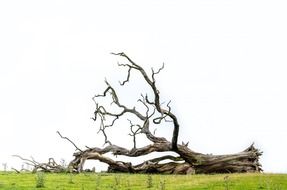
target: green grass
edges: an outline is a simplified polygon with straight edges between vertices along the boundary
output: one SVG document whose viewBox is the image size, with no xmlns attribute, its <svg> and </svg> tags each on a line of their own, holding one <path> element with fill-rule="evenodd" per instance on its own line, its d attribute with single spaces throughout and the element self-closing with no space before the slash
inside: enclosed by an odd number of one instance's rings
<svg viewBox="0 0 287 190">
<path fill-rule="evenodd" d="M 0 190 L 121 190 L 145 190 L 143 189 L 152 190 L 197 190 L 195 189 L 202 190 L 287 190 L 287 174 L 236 174 L 198 175 L 151 175 L 151 180 L 149 175 L 131 174 L 104 174 L 106 173 L 97 174 L 44 174 L 44 187 L 36 188 L 37 182 L 37 174 L 25 173 L 18 174 L 13 172 L 0 172 Z M 148 184 L 152 184 L 151 187 L 148 188 Z"/>
</svg>

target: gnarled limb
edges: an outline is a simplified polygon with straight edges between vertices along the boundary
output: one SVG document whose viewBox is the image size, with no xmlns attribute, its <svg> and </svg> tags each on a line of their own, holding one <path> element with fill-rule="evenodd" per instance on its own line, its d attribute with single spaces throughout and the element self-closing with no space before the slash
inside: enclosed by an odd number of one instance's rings
<svg viewBox="0 0 287 190">
<path fill-rule="evenodd" d="M 130 73 L 132 69 L 138 70 L 141 74 L 146 82 L 148 83 L 152 90 L 154 95 L 154 102 L 146 101 L 155 106 L 158 112 L 166 115 L 170 117 L 173 121 L 174 127 L 172 139 L 172 147 L 175 151 L 177 148 L 177 143 L 179 131 L 179 124 L 176 116 L 169 110 L 163 109 L 161 105 L 160 100 L 159 91 L 156 85 L 155 76 L 157 74 L 164 68 L 164 64 L 156 73 L 152 68 L 152 79 L 150 79 L 150 78 L 144 69 L 129 58 L 126 54 L 122 52 L 123 53 L 111 53 L 114 55 L 122 56 L 128 60 L 130 64 L 125 64 L 120 66 L 128 66 L 129 68 L 128 72 L 128 76 L 127 80 L 123 83 L 123 85 L 127 82 L 128 82 L 130 77 Z M 148 100 L 147 95 L 146 98 Z"/>
<path fill-rule="evenodd" d="M 220 173 L 243 172 L 258 172 L 262 171 L 260 163 L 258 161 L 258 157 L 263 153 L 256 149 L 255 149 L 253 145 L 247 149 L 236 154 L 222 155 L 211 155 L 194 152 L 185 146 L 178 145 L 178 150 L 181 155 L 176 157 L 168 155 L 156 158 L 143 162 L 142 164 L 134 165 L 128 162 L 119 161 L 115 161 L 105 156 L 106 153 L 110 152 L 116 155 L 121 155 L 131 157 L 139 157 L 154 152 L 168 152 L 172 150 L 172 146 L 171 143 L 155 143 L 155 144 L 136 149 L 129 150 L 124 148 L 113 145 L 111 147 L 110 145 L 102 149 L 98 148 L 91 148 L 81 152 L 74 153 L 75 159 L 70 164 L 73 168 L 73 170 L 79 172 L 83 171 L 83 165 L 86 160 L 93 159 L 103 162 L 109 165 L 108 172 L 149 173 L 161 173 L 160 171 L 166 171 L 162 173 L 178 174 L 192 173 Z M 165 160 L 170 160 L 173 162 L 163 163 L 158 163 Z M 184 171 L 176 168 L 186 166 Z"/>
</svg>

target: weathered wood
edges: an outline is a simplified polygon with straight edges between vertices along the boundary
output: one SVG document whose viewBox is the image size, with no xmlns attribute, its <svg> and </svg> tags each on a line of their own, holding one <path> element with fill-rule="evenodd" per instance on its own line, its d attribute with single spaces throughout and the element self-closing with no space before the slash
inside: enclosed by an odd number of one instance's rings
<svg viewBox="0 0 287 190">
<path fill-rule="evenodd" d="M 178 145 L 178 149 L 179 157 L 175 157 L 168 155 L 143 162 L 142 164 L 134 165 L 128 162 L 119 161 L 115 161 L 110 158 L 104 156 L 107 150 L 96 148 L 92 149 L 88 149 L 82 152 L 78 152 L 74 154 L 75 158 L 70 164 L 72 171 L 79 172 L 83 172 L 83 166 L 86 160 L 98 160 L 109 165 L 108 172 L 138 173 L 153 173 L 176 174 L 186 174 L 195 173 L 199 174 L 206 173 L 227 173 L 258 172 L 262 171 L 260 163 L 258 162 L 258 158 L 262 153 L 252 145 L 247 149 L 236 154 L 220 155 L 210 155 L 197 153 L 182 145 Z M 143 148 L 145 151 L 137 152 L 133 149 L 129 151 L 117 147 L 114 149 L 110 147 L 108 152 L 113 152 L 117 155 L 123 155 L 133 157 L 137 157 L 142 155 L 146 155 L 147 152 L 163 152 L 172 151 L 172 147 L 171 143 L 164 143 L 162 144 L 157 144 L 154 146 L 150 146 Z M 165 160 L 171 160 L 171 162 L 165 163 L 158 163 Z"/>
</svg>

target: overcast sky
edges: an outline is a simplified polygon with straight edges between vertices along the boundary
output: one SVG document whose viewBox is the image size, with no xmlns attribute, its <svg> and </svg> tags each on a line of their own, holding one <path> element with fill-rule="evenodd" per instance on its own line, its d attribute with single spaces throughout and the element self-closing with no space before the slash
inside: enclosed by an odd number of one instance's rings
<svg viewBox="0 0 287 190">
<path fill-rule="evenodd" d="M 45 161 L 50 157 L 55 157 L 58 161 L 62 158 L 67 161 L 72 160 L 73 146 L 56 135 L 57 130 L 74 140 L 80 147 L 89 146 L 103 146 L 103 138 L 97 134 L 98 125 L 91 120 L 95 106 L 91 98 L 94 94 L 102 92 L 105 88 L 104 79 L 107 78 L 114 86 L 125 77 L 125 70 L 117 67 L 117 62 L 124 61 L 109 52 L 124 52 L 149 71 L 151 67 L 158 68 L 164 62 L 166 67 L 158 77 L 157 83 L 164 101 L 172 100 L 171 106 L 180 123 L 180 141 L 189 141 L 189 147 L 198 152 L 218 154 L 240 152 L 255 141 L 255 146 L 264 151 L 261 161 L 265 172 L 287 172 L 287 139 L 287 84 L 287 54 L 287 5 L 286 1 L 244 1 L 215 0 L 205 1 L 105 1 L 15 1 L 0 1 L 0 147 L 1 151 L 0 163 L 8 163 L 9 167 L 20 167 L 21 161 L 10 156 L 16 154 L 28 157 L 32 156 L 39 161 Z M 133 82 L 120 92 L 127 104 L 132 104 L 131 97 L 145 89 L 144 84 L 136 74 L 132 73 Z M 122 125 L 108 132 L 113 142 L 130 142 Z M 165 127 L 160 133 L 170 136 L 172 127 Z"/>
</svg>

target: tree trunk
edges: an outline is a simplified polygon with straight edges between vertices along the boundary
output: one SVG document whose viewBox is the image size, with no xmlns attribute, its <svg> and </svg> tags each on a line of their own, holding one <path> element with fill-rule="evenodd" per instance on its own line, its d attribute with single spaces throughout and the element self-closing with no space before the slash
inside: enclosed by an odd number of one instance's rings
<svg viewBox="0 0 287 190">
<path fill-rule="evenodd" d="M 99 161 L 108 164 L 108 172 L 135 173 L 150 173 L 173 174 L 199 174 L 222 173 L 233 173 L 254 172 L 258 172 L 262 171 L 261 166 L 258 161 L 259 157 L 262 153 L 252 145 L 245 150 L 236 154 L 218 155 L 213 155 L 197 153 L 182 145 L 178 145 L 177 153 L 181 156 L 177 157 L 168 155 L 146 161 L 137 165 L 133 165 L 129 162 L 115 161 L 103 155 L 108 152 L 112 152 L 116 155 L 124 155 L 132 157 L 135 157 L 139 155 L 144 155 L 154 151 L 164 152 L 172 149 L 172 143 L 160 143 L 156 145 L 146 147 L 136 153 L 133 149 L 129 151 L 118 146 L 114 146 L 103 149 L 95 148 L 85 150 L 85 151 L 74 153 L 75 159 L 69 164 L 71 171 L 82 172 L 85 161 L 90 159 Z M 170 160 L 166 163 L 159 163 L 165 160 Z"/>
</svg>

